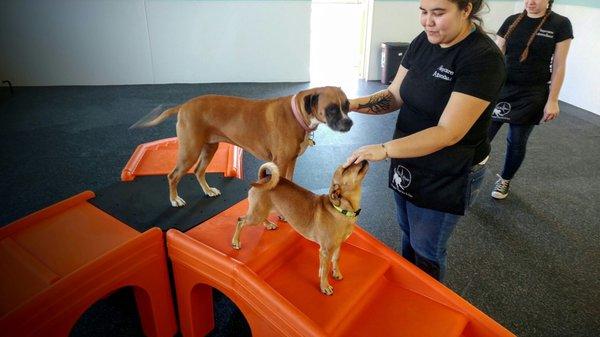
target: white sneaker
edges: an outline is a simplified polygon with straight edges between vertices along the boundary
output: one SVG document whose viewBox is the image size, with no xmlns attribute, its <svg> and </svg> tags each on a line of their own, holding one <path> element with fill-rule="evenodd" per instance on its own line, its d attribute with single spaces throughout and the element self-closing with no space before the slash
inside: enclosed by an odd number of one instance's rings
<svg viewBox="0 0 600 337">
<path fill-rule="evenodd" d="M 495 186 L 491 194 L 491 196 L 495 199 L 503 199 L 507 197 L 508 195 L 510 180 L 506 180 L 504 179 L 499 175 L 497 175 L 499 179 L 496 181 Z"/>
</svg>

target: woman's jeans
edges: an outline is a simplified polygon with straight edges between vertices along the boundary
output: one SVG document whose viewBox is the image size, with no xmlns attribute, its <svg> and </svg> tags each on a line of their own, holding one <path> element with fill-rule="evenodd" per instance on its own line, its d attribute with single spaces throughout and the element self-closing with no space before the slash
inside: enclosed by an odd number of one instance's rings
<svg viewBox="0 0 600 337">
<path fill-rule="evenodd" d="M 446 269 L 447 242 L 461 216 L 416 206 L 397 193 L 394 193 L 397 207 L 397 219 L 402 231 L 402 256 L 439 281 L 443 281 Z M 466 192 L 467 208 L 471 205 L 478 195 L 485 173 L 485 165 L 474 165 L 469 175 L 469 184 Z"/>
<path fill-rule="evenodd" d="M 521 165 L 525 157 L 527 141 L 533 129 L 534 125 L 525 125 L 509 124 L 510 127 L 507 138 L 507 145 L 504 165 L 501 177 L 504 179 L 508 180 L 512 179 Z M 499 122 L 492 122 L 490 126 L 488 134 L 490 142 L 491 142 L 501 127 L 505 123 Z"/>
</svg>

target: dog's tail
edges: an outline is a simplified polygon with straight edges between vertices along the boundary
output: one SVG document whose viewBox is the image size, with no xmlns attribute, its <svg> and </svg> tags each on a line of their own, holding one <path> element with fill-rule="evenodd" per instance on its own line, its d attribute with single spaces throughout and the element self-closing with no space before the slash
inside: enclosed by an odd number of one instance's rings
<svg viewBox="0 0 600 337">
<path fill-rule="evenodd" d="M 181 106 L 182 105 L 178 105 L 174 107 L 169 108 L 165 110 L 165 106 L 162 104 L 155 108 L 148 114 L 129 127 L 129 129 L 142 128 L 154 126 L 162 122 L 169 117 L 173 115 L 178 113 Z"/>
<path fill-rule="evenodd" d="M 275 187 L 279 181 L 280 175 L 279 169 L 275 163 L 271 162 L 264 163 L 259 169 L 258 176 L 258 181 L 250 184 L 256 188 L 269 190 Z M 267 170 L 270 171 L 270 174 L 267 174 Z"/>
</svg>

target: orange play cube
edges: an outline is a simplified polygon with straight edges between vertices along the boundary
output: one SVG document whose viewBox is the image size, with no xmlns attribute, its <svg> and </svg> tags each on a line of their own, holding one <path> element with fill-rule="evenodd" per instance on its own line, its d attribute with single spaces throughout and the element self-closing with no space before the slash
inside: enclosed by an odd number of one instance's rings
<svg viewBox="0 0 600 337">
<path fill-rule="evenodd" d="M 407 336 L 434 337 L 515 336 L 507 330 L 459 296 L 408 262 L 357 226 L 348 241 L 343 244 L 340 257 L 340 269 L 345 278 L 340 281 L 332 280 L 334 295 L 326 296 L 320 292 L 318 281 L 318 245 L 300 236 L 287 223 L 270 219 L 279 225 L 278 230 L 268 231 L 262 226 L 246 227 L 241 238 L 241 251 L 231 248 L 231 240 L 238 217 L 245 215 L 249 203 L 245 200 L 185 233 L 172 229 L 167 232 L 168 253 L 173 263 L 181 330 L 184 337 L 204 336 L 213 329 L 212 288 L 216 288 L 230 298 L 240 309 L 249 323 L 253 336 Z"/>
<path fill-rule="evenodd" d="M 156 227 L 141 234 L 86 201 L 94 197 L 93 192 L 87 191 L 18 220 L 0 229 L 0 336 L 67 336 L 78 319 L 95 302 L 123 287 L 133 287 L 144 333 L 148 336 L 172 337 L 177 331 L 164 249 L 164 234 Z"/>
</svg>

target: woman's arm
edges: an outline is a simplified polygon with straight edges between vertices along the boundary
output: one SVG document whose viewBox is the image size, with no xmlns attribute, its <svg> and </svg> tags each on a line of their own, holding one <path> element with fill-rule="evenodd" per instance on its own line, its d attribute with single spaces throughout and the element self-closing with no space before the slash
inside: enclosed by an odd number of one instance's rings
<svg viewBox="0 0 600 337">
<path fill-rule="evenodd" d="M 498 35 L 497 34 L 495 42 L 496 44 L 502 52 L 504 55 L 506 51 L 506 40 L 502 37 Z"/>
<path fill-rule="evenodd" d="M 570 45 L 572 39 L 567 39 L 556 44 L 555 51 L 553 59 L 551 81 L 547 102 L 544 108 L 544 115 L 542 118 L 542 122 L 550 121 L 557 118 L 560 112 L 558 102 L 559 95 L 564 79 L 566 72 L 566 61 Z"/>
<path fill-rule="evenodd" d="M 465 94 L 457 92 L 453 92 L 443 112 L 437 125 L 423 130 L 408 136 L 397 139 L 381 144 L 370 145 L 364 146 L 353 152 L 344 165 L 345 166 L 365 160 L 374 161 L 382 160 L 388 157 L 395 158 L 407 158 L 418 157 L 430 154 L 448 146 L 454 145 L 463 138 L 490 103 L 490 102 Z"/>
<path fill-rule="evenodd" d="M 405 77 L 408 70 L 401 65 L 400 65 L 395 77 L 391 84 L 386 89 L 365 97 L 357 98 L 349 100 L 350 104 L 350 111 L 355 111 L 360 113 L 376 115 L 381 114 L 385 114 L 396 110 L 400 108 L 403 102 L 402 101 L 399 91 L 401 84 Z"/>
</svg>

